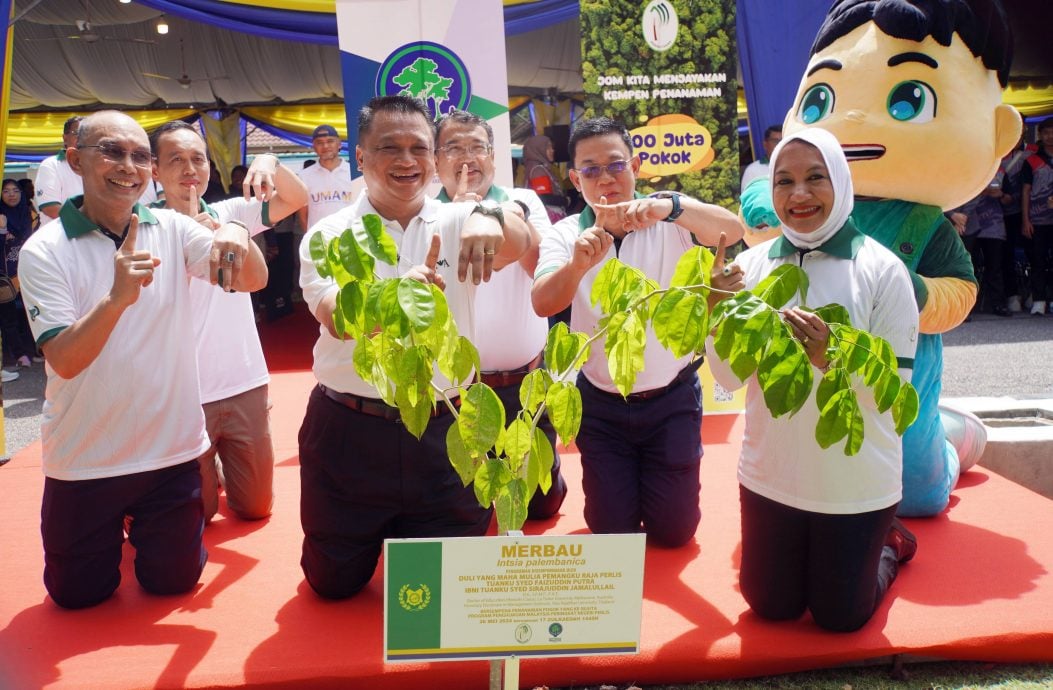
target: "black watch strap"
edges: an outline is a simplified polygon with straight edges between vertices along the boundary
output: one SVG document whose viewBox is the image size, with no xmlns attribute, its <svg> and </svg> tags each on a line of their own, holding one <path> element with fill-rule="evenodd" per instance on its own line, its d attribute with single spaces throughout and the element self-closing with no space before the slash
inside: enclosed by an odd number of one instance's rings
<svg viewBox="0 0 1053 690">
<path fill-rule="evenodd" d="M 652 198 L 669 199 L 672 201 L 672 209 L 668 216 L 662 220 L 665 222 L 675 222 L 682 214 L 684 210 L 679 200 L 680 194 L 676 192 L 658 192 L 651 195 Z"/>
</svg>

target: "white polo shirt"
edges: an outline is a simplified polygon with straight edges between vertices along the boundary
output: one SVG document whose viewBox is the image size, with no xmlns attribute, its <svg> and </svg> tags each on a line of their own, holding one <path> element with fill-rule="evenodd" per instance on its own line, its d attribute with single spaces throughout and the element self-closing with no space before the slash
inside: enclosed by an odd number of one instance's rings
<svg viewBox="0 0 1053 690">
<path fill-rule="evenodd" d="M 422 264 L 428 253 L 432 235 L 438 233 L 441 238 L 441 251 L 437 269 L 446 282 L 445 297 L 460 334 L 474 341 L 475 336 L 474 305 L 477 288 L 469 281 L 462 283 L 456 278 L 461 228 L 476 205 L 469 203 L 443 204 L 434 199 L 426 199 L 423 208 L 404 231 L 397 221 L 382 219 L 384 226 L 393 239 L 399 252 L 397 267 L 378 261 L 373 271 L 381 278 L 400 277 L 414 266 Z M 300 245 L 300 281 L 304 299 L 312 313 L 316 314 L 318 306 L 325 297 L 339 290 L 334 278 L 321 278 L 310 256 L 311 237 L 319 233 L 326 243 L 342 234 L 352 221 L 369 213 L 377 214 L 364 191 L 352 205 L 324 219 L 309 229 Z M 376 389 L 357 375 L 353 365 L 354 340 L 340 340 L 332 337 L 324 326 L 319 325 L 319 338 L 313 350 L 314 360 L 313 371 L 318 382 L 333 390 L 377 399 L 381 397 Z M 436 384 L 448 387 L 448 381 L 437 372 Z"/>
<path fill-rule="evenodd" d="M 340 165 L 331 171 L 318 164 L 304 169 L 298 174 L 308 188 L 308 196 L 307 227 L 309 228 L 324 218 L 350 205 L 356 197 L 352 187 L 351 170 L 349 163 L 342 159 Z"/>
<path fill-rule="evenodd" d="M 815 368 L 811 397 L 795 415 L 771 418 L 755 375 L 747 382 L 745 428 L 738 473 L 739 482 L 749 490 L 787 506 L 827 514 L 853 514 L 886 508 L 900 501 L 902 493 L 902 445 L 890 413 L 878 414 L 872 392 L 857 380 L 855 385 L 864 425 L 864 442 L 857 456 L 844 456 L 844 440 L 822 450 L 814 438 L 819 412 L 813 398 L 822 376 Z M 822 246 L 801 256 L 783 236 L 756 246 L 737 256 L 734 262 L 743 268 L 745 287 L 751 288 L 778 266 L 788 263 L 800 265 L 810 277 L 806 303 L 813 308 L 836 302 L 847 308 L 852 324 L 888 341 L 900 360 L 900 375 L 909 381 L 918 333 L 918 311 L 908 270 L 894 254 L 849 224 Z M 708 361 L 715 379 L 729 391 L 744 385 L 726 364 L 714 355 L 711 337 L 707 343 Z M 786 307 L 799 305 L 797 295 Z"/>
<path fill-rule="evenodd" d="M 618 251 L 613 244 L 604 259 L 588 271 L 579 283 L 572 302 L 570 329 L 590 336 L 595 333 L 602 313 L 599 307 L 591 305 L 591 293 L 597 274 L 608 259 L 617 258 L 626 264 L 639 269 L 646 275 L 663 286 L 668 286 L 681 256 L 693 246 L 692 234 L 677 224 L 661 221 L 645 229 L 627 233 Z M 580 234 L 594 223 L 595 215 L 590 207 L 584 213 L 569 216 L 555 224 L 551 233 L 543 237 L 535 280 L 560 268 L 572 258 L 574 245 Z M 644 369 L 636 376 L 633 393 L 667 386 L 692 359 L 690 354 L 677 358 L 660 344 L 650 325 L 646 329 L 647 339 L 644 356 Z M 581 369 L 589 382 L 607 392 L 618 393 L 609 371 L 605 350 L 605 337 L 592 343 L 589 358 Z"/>
<path fill-rule="evenodd" d="M 243 292 L 228 293 L 206 281 L 191 280 L 189 285 L 193 318 L 194 342 L 196 346 L 202 404 L 226 399 L 269 383 L 269 376 L 256 325 L 250 294 Z M 209 205 L 201 201 L 201 210 L 208 212 L 222 224 L 237 219 L 248 227 L 252 237 L 268 229 L 267 203 L 236 197 Z M 157 206 L 165 206 L 162 200 Z"/>
<path fill-rule="evenodd" d="M 474 342 L 479 352 L 483 372 L 509 371 L 521 368 L 535 359 L 545 346 L 548 330 L 548 320 L 537 315 L 532 306 L 530 294 L 533 278 L 518 261 L 492 274 L 491 280 L 476 294 L 476 338 Z M 493 185 L 486 198 L 496 201 L 519 200 L 524 202 L 530 210 L 528 219 L 542 237 L 551 232 L 552 226 L 544 206 L 537 194 L 530 189 L 504 188 Z M 448 203 L 449 197 L 442 191 L 438 198 Z"/>
<path fill-rule="evenodd" d="M 47 477 L 63 480 L 82 480 L 126 475 L 175 465 L 196 458 L 209 447 L 198 392 L 196 357 L 187 340 L 192 325 L 187 275 L 208 279 L 212 232 L 185 216 L 163 209 L 151 210 L 138 204 L 134 210 L 140 220 L 136 247 L 160 259 L 152 284 L 141 289 L 138 300 L 124 311 L 97 358 L 73 379 L 61 378 L 48 364 L 42 426 L 43 470 Z M 112 289 L 116 244 L 79 211 L 83 197 L 75 197 L 62 206 L 59 221 L 37 231 L 23 246 L 20 261 L 22 291 L 36 343 L 44 343 L 88 314 Z"/>
<path fill-rule="evenodd" d="M 34 183 L 36 199 L 36 207 L 42 211 L 45 207 L 52 206 L 61 207 L 69 197 L 83 194 L 83 187 L 82 178 L 72 170 L 66 159 L 64 151 L 56 155 L 46 158 L 40 163 Z M 42 212 L 40 216 L 40 225 L 44 226 L 54 220 Z"/>
</svg>

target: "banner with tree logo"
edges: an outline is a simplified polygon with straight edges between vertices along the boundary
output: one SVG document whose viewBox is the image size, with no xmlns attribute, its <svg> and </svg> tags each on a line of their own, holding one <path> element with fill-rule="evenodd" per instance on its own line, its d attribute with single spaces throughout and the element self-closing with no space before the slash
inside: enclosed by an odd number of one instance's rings
<svg viewBox="0 0 1053 690">
<path fill-rule="evenodd" d="M 336 5 L 349 149 L 353 150 L 356 143 L 357 112 L 371 97 L 401 94 L 418 97 L 426 102 L 436 119 L 453 108 L 470 111 L 488 120 L 494 131 L 495 151 L 509 151 L 511 143 L 508 118 L 503 6 L 498 2 L 479 2 L 475 0 L 337 0 Z M 510 156 L 497 156 L 496 184 L 512 185 Z M 352 159 L 353 177 L 361 176 Z"/>
<path fill-rule="evenodd" d="M 581 0 L 582 68 L 588 116 L 605 115 L 624 122 L 632 132 L 635 153 L 641 157 L 640 192 L 676 189 L 706 202 L 732 207 L 736 202 L 738 182 L 738 146 L 735 131 L 737 111 L 735 0 Z"/>
</svg>

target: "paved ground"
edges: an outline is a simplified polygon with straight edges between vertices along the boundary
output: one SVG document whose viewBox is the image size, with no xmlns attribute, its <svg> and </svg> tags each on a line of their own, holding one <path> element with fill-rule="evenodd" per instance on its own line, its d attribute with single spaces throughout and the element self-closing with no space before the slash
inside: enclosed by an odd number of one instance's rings
<svg viewBox="0 0 1053 690">
<path fill-rule="evenodd" d="M 1053 315 L 1042 317 L 1023 315 L 1005 318 L 988 315 L 978 315 L 944 337 L 945 370 L 943 384 L 943 397 L 1009 396 L 1019 398 L 1053 398 Z M 45 379 L 42 364 L 35 364 L 29 369 L 20 369 L 21 378 L 3 386 L 4 411 L 7 453 L 11 455 L 38 438 Z"/>
</svg>

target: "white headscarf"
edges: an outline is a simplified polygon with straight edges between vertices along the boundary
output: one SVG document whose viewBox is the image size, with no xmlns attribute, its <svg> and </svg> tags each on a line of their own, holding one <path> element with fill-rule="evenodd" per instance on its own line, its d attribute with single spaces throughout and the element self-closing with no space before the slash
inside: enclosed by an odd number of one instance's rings
<svg viewBox="0 0 1053 690">
<path fill-rule="evenodd" d="M 828 170 L 834 193 L 834 203 L 829 216 L 818 229 L 809 233 L 799 233 L 789 226 L 787 219 L 780 218 L 782 232 L 793 245 L 801 249 L 813 249 L 821 245 L 838 231 L 844 224 L 853 210 L 854 202 L 854 192 L 848 164 L 840 143 L 832 133 L 819 127 L 808 127 L 782 139 L 771 154 L 769 186 L 774 200 L 775 173 L 780 152 L 791 142 L 801 140 L 818 149 Z"/>
</svg>

